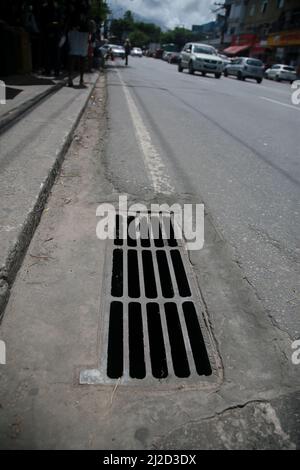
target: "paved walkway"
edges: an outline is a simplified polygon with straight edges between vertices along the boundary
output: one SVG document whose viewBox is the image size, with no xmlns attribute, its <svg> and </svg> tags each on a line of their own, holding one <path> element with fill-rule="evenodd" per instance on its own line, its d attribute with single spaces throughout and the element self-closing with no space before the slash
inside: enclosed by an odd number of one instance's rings
<svg viewBox="0 0 300 470">
<path fill-rule="evenodd" d="M 9 290 L 19 266 L 20 262 L 37 224 L 55 177 L 73 134 L 75 128 L 79 120 L 98 77 L 98 73 L 86 75 L 88 85 L 86 89 L 64 87 L 34 109 L 1 135 L 0 144 L 0 317 L 6 302 Z M 33 85 L 36 93 L 39 85 Z M 48 84 L 41 87 L 52 86 Z"/>
<path fill-rule="evenodd" d="M 37 76 L 39 75 L 15 75 L 17 76 L 3 77 L 0 79 L 6 83 L 6 105 L 0 105 L 0 117 L 7 113 L 31 100 L 35 99 L 61 82 L 61 80 L 56 80 L 52 78 Z"/>
</svg>

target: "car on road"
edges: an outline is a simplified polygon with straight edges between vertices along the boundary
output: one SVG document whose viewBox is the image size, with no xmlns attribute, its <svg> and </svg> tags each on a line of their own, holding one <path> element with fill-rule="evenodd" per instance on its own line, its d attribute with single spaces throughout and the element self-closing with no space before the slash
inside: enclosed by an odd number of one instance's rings
<svg viewBox="0 0 300 470">
<path fill-rule="evenodd" d="M 140 59 L 143 55 L 142 49 L 137 47 L 133 47 L 131 51 L 131 56 L 136 57 L 140 57 Z"/>
<path fill-rule="evenodd" d="M 125 59 L 125 50 L 123 46 L 112 44 L 104 44 L 100 49 L 101 53 L 102 53 L 104 58 L 118 58 Z"/>
<path fill-rule="evenodd" d="M 211 46 L 205 44 L 195 43 L 187 43 L 182 50 L 178 64 L 178 71 L 182 72 L 186 67 L 191 75 L 195 72 L 201 72 L 204 77 L 208 73 L 214 74 L 216 78 L 220 78 L 222 74 L 223 68 L 223 63 L 222 59 L 218 56 L 215 48 Z"/>
<path fill-rule="evenodd" d="M 168 63 L 172 64 L 173 63 L 178 64 L 180 57 L 180 53 L 178 52 L 173 52 L 169 55 L 168 59 Z"/>
<path fill-rule="evenodd" d="M 281 64 L 276 64 L 266 70 L 265 72 L 265 76 L 266 78 L 275 80 L 279 82 L 282 81 L 288 81 L 291 83 L 297 79 L 297 73 L 295 68 L 294 67 Z"/>
<path fill-rule="evenodd" d="M 218 56 L 222 59 L 223 65 L 223 72 L 226 66 L 231 64 L 231 59 L 228 57 L 222 54 L 218 54 Z"/>
<path fill-rule="evenodd" d="M 244 79 L 249 78 L 256 79 L 257 83 L 261 83 L 263 79 L 264 73 L 264 66 L 263 62 L 257 59 L 246 57 L 240 57 L 232 60 L 231 64 L 226 65 L 224 72 L 224 76 L 228 76 L 231 75 L 235 76 L 240 80 L 246 80 Z"/>
<path fill-rule="evenodd" d="M 170 55 L 171 57 L 172 52 L 170 51 L 164 51 L 162 55 L 162 60 L 163 60 L 168 62 L 169 60 Z"/>
</svg>

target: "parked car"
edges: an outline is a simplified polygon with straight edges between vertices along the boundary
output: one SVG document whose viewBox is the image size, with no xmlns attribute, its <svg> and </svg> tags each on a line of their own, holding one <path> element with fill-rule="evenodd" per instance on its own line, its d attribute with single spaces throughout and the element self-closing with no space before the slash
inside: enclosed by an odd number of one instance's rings
<svg viewBox="0 0 300 470">
<path fill-rule="evenodd" d="M 211 46 L 205 44 L 195 43 L 187 43 L 184 47 L 180 55 L 178 66 L 178 71 L 182 72 L 186 67 L 191 75 L 192 74 L 197 71 L 201 72 L 204 77 L 208 73 L 214 74 L 216 78 L 220 78 L 223 70 L 223 62 L 221 58 L 217 55 L 217 51 Z"/>
<path fill-rule="evenodd" d="M 180 53 L 178 52 L 173 52 L 169 55 L 168 60 L 168 61 L 170 64 L 174 63 L 178 63 L 180 58 Z"/>
<path fill-rule="evenodd" d="M 163 51 L 164 53 L 163 49 L 158 49 L 154 52 L 156 53 L 152 56 L 157 59 L 162 59 L 163 55 Z"/>
<path fill-rule="evenodd" d="M 231 58 L 227 57 L 227 56 L 222 54 L 218 54 L 218 56 L 222 59 L 223 65 L 223 71 L 224 71 L 226 66 L 231 64 Z"/>
<path fill-rule="evenodd" d="M 171 57 L 172 52 L 170 51 L 164 51 L 162 55 L 162 60 L 163 60 L 168 62 L 169 60 L 170 55 Z"/>
<path fill-rule="evenodd" d="M 244 79 L 249 78 L 256 79 L 257 83 L 261 83 L 263 79 L 264 73 L 264 66 L 263 62 L 257 59 L 245 57 L 240 57 L 232 60 L 231 64 L 227 65 L 224 70 L 224 76 L 234 75 L 240 80 L 246 80 Z"/>
<path fill-rule="evenodd" d="M 131 52 L 131 56 L 140 57 L 140 59 L 143 55 L 142 49 L 137 47 L 133 47 L 135 48 L 132 48 Z"/>
<path fill-rule="evenodd" d="M 297 79 L 297 73 L 295 67 L 280 64 L 276 64 L 266 70 L 265 72 L 265 76 L 266 78 L 275 80 L 279 82 L 282 81 L 288 81 L 293 84 L 293 81 Z"/>
<path fill-rule="evenodd" d="M 125 50 L 123 46 L 116 45 L 112 44 L 104 44 L 100 49 L 105 59 L 106 58 L 118 58 L 125 59 Z"/>
</svg>

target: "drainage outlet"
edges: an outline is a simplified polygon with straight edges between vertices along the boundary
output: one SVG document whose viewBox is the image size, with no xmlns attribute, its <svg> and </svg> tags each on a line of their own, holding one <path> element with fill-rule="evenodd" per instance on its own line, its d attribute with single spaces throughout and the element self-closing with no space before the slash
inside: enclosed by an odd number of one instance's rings
<svg viewBox="0 0 300 470">
<path fill-rule="evenodd" d="M 99 368 L 80 371 L 80 384 L 109 384 L 120 383 L 129 385 L 176 386 L 180 385 L 210 387 L 218 382 L 217 355 L 192 270 L 182 241 L 175 238 L 174 222 L 171 214 L 156 214 L 116 215 L 115 239 L 108 242 L 106 259 L 101 326 L 101 338 Z M 121 235 L 126 231 L 126 239 Z"/>
</svg>

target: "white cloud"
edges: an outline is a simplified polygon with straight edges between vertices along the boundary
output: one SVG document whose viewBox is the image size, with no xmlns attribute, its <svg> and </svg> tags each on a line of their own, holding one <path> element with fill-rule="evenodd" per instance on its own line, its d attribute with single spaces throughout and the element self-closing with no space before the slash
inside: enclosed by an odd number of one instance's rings
<svg viewBox="0 0 300 470">
<path fill-rule="evenodd" d="M 112 5 L 114 9 L 121 7 L 130 10 L 143 16 L 152 21 L 156 20 L 163 23 L 169 28 L 174 28 L 175 26 L 182 25 L 190 29 L 193 24 L 201 24 L 213 20 L 216 16 L 211 12 L 210 7 L 214 2 L 214 0 L 108 0 L 108 4 Z"/>
</svg>

